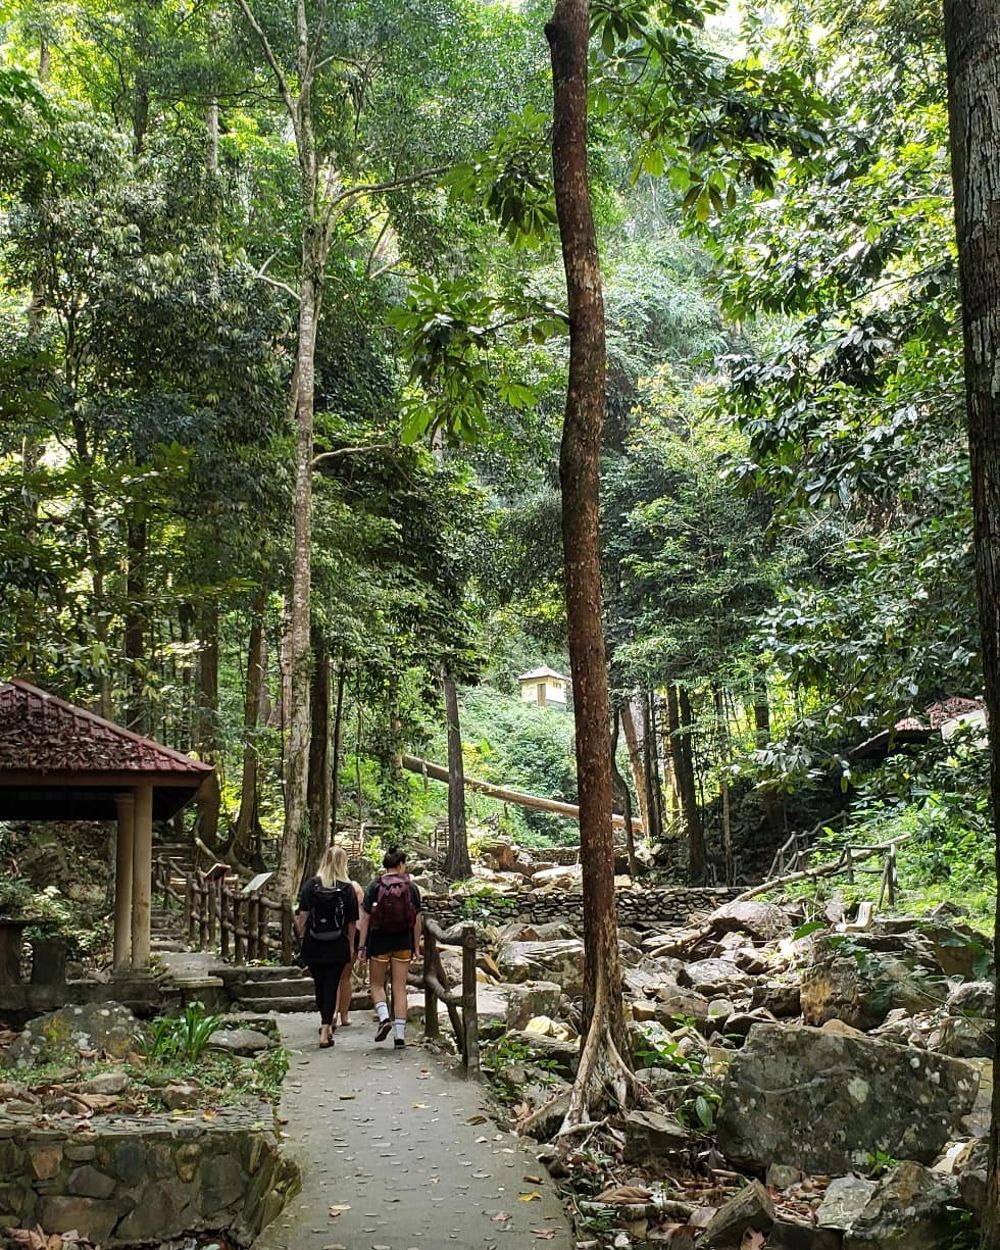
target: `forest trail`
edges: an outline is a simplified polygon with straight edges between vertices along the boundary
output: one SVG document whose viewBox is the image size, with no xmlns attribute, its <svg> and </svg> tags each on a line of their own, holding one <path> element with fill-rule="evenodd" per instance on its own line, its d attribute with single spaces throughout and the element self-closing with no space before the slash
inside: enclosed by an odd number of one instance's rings
<svg viewBox="0 0 1000 1250">
<path fill-rule="evenodd" d="M 293 1052 L 279 1111 L 287 1138 L 282 1147 L 303 1169 L 302 1191 L 256 1241 L 254 1250 L 434 1250 L 452 1246 L 457 1250 L 523 1250 L 534 1245 L 570 1250 L 574 1239 L 553 1185 L 523 1141 L 498 1129 L 484 1112 L 483 1086 L 447 1072 L 435 1056 L 412 1041 L 403 1052 L 373 1041 L 373 1028 L 365 1014 L 338 1032 L 333 1049 L 319 1051 L 317 1017 L 312 1013 L 278 1015 L 283 1042 Z"/>
</svg>

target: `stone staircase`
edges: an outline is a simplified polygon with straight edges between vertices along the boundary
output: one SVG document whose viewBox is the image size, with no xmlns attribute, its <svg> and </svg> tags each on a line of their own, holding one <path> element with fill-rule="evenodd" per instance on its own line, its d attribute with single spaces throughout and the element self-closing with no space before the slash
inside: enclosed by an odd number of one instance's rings
<svg viewBox="0 0 1000 1250">
<path fill-rule="evenodd" d="M 311 1011 L 315 1010 L 315 994 L 312 978 L 300 968 L 295 966 L 260 965 L 256 966 L 226 966 L 216 970 L 223 981 L 235 1009 L 256 1013 Z"/>
</svg>

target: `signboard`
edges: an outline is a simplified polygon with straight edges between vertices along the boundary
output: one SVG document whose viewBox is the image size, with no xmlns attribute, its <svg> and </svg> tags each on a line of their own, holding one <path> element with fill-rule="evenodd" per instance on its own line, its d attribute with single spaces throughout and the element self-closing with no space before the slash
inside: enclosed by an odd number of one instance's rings
<svg viewBox="0 0 1000 1250">
<path fill-rule="evenodd" d="M 251 894 L 262 889 L 267 882 L 271 879 L 274 874 L 273 872 L 262 872 L 254 876 L 243 888 L 241 892 L 244 896 Z"/>
</svg>

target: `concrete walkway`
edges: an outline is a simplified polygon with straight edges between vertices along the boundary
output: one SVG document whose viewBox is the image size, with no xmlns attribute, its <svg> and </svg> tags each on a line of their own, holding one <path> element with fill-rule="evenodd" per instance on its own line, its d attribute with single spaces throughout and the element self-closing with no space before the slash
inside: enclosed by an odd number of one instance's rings
<svg viewBox="0 0 1000 1250">
<path fill-rule="evenodd" d="M 255 1243 L 254 1250 L 526 1250 L 533 1246 L 572 1250 L 574 1240 L 554 1186 L 523 1141 L 498 1130 L 485 1114 L 481 1087 L 445 1070 L 440 1061 L 411 1038 L 406 1050 L 395 1052 L 390 1041 L 376 1045 L 369 1013 L 358 1013 L 349 1028 L 338 1030 L 335 1047 L 319 1051 L 317 1015 L 279 1015 L 283 1043 L 293 1052 L 280 1110 L 287 1139 L 283 1147 L 303 1168 L 303 1191 Z"/>
</svg>

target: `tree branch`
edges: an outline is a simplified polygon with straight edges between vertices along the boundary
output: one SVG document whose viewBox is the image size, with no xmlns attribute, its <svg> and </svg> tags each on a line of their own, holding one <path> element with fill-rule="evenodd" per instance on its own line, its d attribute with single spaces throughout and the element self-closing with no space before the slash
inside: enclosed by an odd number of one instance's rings
<svg viewBox="0 0 1000 1250">
<path fill-rule="evenodd" d="M 414 174 L 378 183 L 359 184 L 345 189 L 327 203 L 326 212 L 331 215 L 342 203 L 350 199 L 369 194 L 378 194 L 392 191 L 439 176 L 451 169 L 448 164 L 424 170 Z"/>
<path fill-rule="evenodd" d="M 266 59 L 274 75 L 294 129 L 298 132 L 298 121 L 295 101 L 286 79 L 265 32 L 250 7 L 248 0 L 235 0 L 238 6 L 257 38 Z"/>
<path fill-rule="evenodd" d="M 311 465 L 314 470 L 330 462 L 343 456 L 371 452 L 392 451 L 395 447 L 391 444 L 377 444 L 373 445 L 366 445 L 346 447 L 322 453 L 313 458 Z"/>
</svg>

